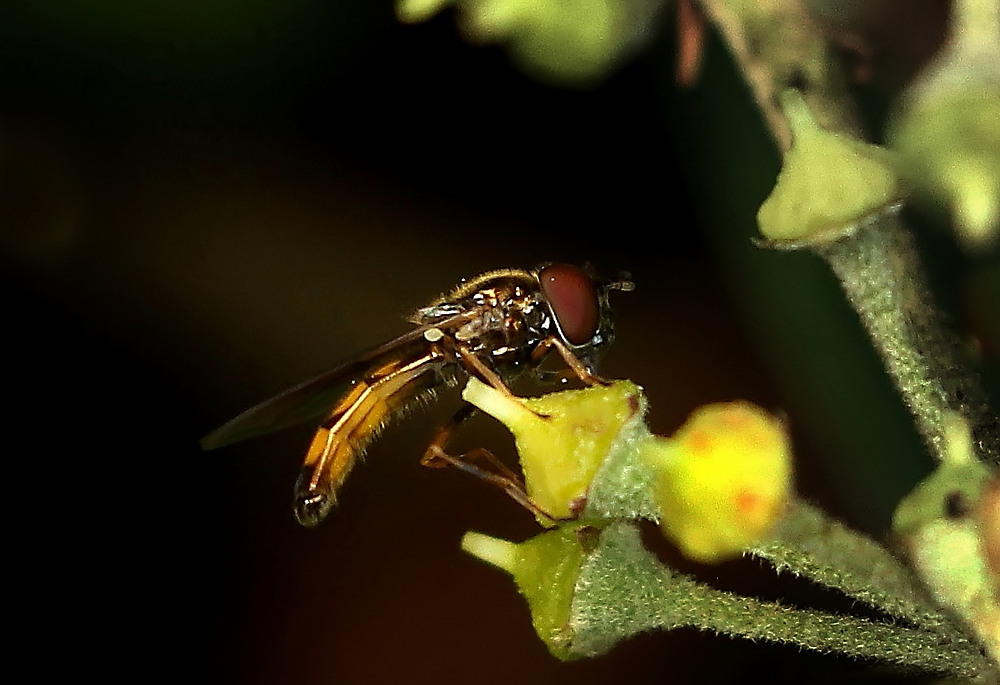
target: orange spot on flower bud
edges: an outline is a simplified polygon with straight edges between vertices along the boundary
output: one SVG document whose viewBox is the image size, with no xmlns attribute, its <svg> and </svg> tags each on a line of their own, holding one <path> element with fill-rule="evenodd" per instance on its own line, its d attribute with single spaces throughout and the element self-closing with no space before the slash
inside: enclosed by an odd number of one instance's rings
<svg viewBox="0 0 1000 685">
<path fill-rule="evenodd" d="M 687 436 L 685 440 L 685 448 L 689 450 L 696 456 L 700 453 L 704 454 L 709 452 L 712 446 L 713 440 L 712 436 L 706 430 L 692 430 Z"/>
<path fill-rule="evenodd" d="M 750 515 L 757 513 L 763 503 L 761 498 L 752 492 L 745 490 L 737 494 L 735 500 L 735 506 L 737 510 L 745 514 Z"/>
</svg>

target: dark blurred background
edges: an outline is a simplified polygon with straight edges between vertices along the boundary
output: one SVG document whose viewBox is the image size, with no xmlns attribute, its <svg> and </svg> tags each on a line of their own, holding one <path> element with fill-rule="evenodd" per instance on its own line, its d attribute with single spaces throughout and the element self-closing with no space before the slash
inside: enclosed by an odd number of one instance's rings
<svg viewBox="0 0 1000 685">
<path fill-rule="evenodd" d="M 207 454 L 198 449 L 199 436 L 266 396 L 406 330 L 403 317 L 465 276 L 504 266 L 530 267 L 544 260 L 594 263 L 603 273 L 631 272 L 638 289 L 614 298 L 619 338 L 601 369 L 606 376 L 632 378 L 648 389 L 653 430 L 669 434 L 698 403 L 744 397 L 776 409 L 787 403 L 748 344 L 726 287 L 730 275 L 702 237 L 695 205 L 685 152 L 685 121 L 671 103 L 708 96 L 674 94 L 672 20 L 667 16 L 650 51 L 594 90 L 559 90 L 536 84 L 510 67 L 500 50 L 463 45 L 448 14 L 419 27 L 397 25 L 389 2 L 311 0 L 180 3 L 103 1 L 5 4 L 0 13 L 0 255 L 8 388 L 8 502 L 25 642 L 46 654 L 32 661 L 38 676 L 97 673 L 106 681 L 240 683 L 483 682 L 741 682 L 754 671 L 788 683 L 821 667 L 832 679 L 862 668 L 785 650 L 684 633 L 641 637 L 604 658 L 568 665 L 554 661 L 534 635 L 525 606 L 506 576 L 464 555 L 457 546 L 465 529 L 521 539 L 538 531 L 531 517 L 500 493 L 455 472 L 420 469 L 417 462 L 436 425 L 459 405 L 455 395 L 390 427 L 346 485 L 340 508 L 317 530 L 300 529 L 290 513 L 291 491 L 310 432 L 308 426 Z M 509 438 L 483 420 L 464 439 L 510 455 Z M 751 196 L 767 192 L 776 163 L 770 151 Z M 715 45 L 708 68 L 729 68 Z"/>
</svg>

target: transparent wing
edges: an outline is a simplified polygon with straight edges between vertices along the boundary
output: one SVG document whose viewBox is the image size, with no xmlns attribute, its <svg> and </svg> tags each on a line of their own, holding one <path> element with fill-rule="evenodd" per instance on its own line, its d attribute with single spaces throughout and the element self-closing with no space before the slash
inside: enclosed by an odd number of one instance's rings
<svg viewBox="0 0 1000 685">
<path fill-rule="evenodd" d="M 429 327 L 419 327 L 358 357 L 291 388 L 247 410 L 202 438 L 201 445 L 204 450 L 210 450 L 321 418 L 332 410 L 356 381 L 363 380 L 372 369 L 417 354 L 429 344 L 423 335 Z M 441 323 L 442 328 L 459 317 Z"/>
</svg>

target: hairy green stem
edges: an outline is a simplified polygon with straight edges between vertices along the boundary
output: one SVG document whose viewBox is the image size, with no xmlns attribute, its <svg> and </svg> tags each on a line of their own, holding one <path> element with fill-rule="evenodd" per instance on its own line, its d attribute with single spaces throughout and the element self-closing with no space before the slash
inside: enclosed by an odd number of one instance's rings
<svg viewBox="0 0 1000 685">
<path fill-rule="evenodd" d="M 955 338 L 946 331 L 941 313 L 935 308 L 911 234 L 902 225 L 895 210 L 880 212 L 872 221 L 863 222 L 841 239 L 813 247 L 826 261 L 839 280 L 849 300 L 859 315 L 905 402 L 915 418 L 917 428 L 933 455 L 939 460 L 945 459 L 946 412 L 955 412 L 964 417 L 972 428 L 976 446 L 981 457 L 1000 464 L 1000 431 L 978 376 L 961 357 Z"/>
<path fill-rule="evenodd" d="M 951 410 L 968 419 L 980 457 L 996 464 L 1000 463 L 1000 426 L 977 374 L 962 360 L 955 337 L 946 331 L 946 318 L 937 310 L 925 281 L 924 270 L 910 235 L 894 210 L 876 213 L 844 228 L 838 237 L 827 232 L 822 241 L 806 240 L 783 246 L 790 249 L 806 247 L 823 257 L 840 281 L 904 401 L 915 417 L 916 426 L 932 454 L 940 461 L 944 453 L 945 414 Z M 798 89 L 822 129 L 860 139 L 860 128 L 853 104 L 832 51 L 817 22 L 798 0 L 759 3 L 746 0 L 702 0 L 702 7 L 721 33 L 749 84 L 767 125 L 782 152 L 788 152 L 792 143 L 788 110 L 780 108 L 778 95 L 791 85 Z"/>
</svg>

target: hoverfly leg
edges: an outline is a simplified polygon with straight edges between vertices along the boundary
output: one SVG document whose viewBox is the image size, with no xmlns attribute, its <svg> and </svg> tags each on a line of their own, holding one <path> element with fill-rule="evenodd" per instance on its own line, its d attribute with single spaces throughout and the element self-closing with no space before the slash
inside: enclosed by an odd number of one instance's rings
<svg viewBox="0 0 1000 685">
<path fill-rule="evenodd" d="M 443 468 L 449 466 L 450 462 L 440 458 L 439 453 L 446 453 L 446 448 L 455 429 L 474 415 L 477 411 L 476 406 L 469 404 L 465 404 L 444 424 L 438 430 L 420 460 L 420 465 L 429 468 Z"/>
<path fill-rule="evenodd" d="M 513 399 L 517 398 L 500 376 L 476 355 L 472 352 L 463 344 L 458 344 L 455 348 L 463 363 L 468 371 L 475 374 L 481 380 Z"/>
<path fill-rule="evenodd" d="M 556 350 L 570 369 L 578 379 L 589 386 L 601 385 L 605 386 L 610 385 L 608 381 L 595 374 L 587 368 L 566 344 L 556 336 L 550 336 L 538 344 L 532 354 L 532 361 L 538 362 L 552 347 Z"/>
<path fill-rule="evenodd" d="M 432 468 L 441 468 L 453 465 L 454 459 L 466 463 L 481 459 L 489 463 L 494 472 L 509 480 L 521 484 L 521 477 L 506 465 L 491 452 L 484 448 L 477 448 L 457 456 L 449 454 L 446 447 L 454 430 L 478 411 L 475 406 L 467 404 L 460 408 L 450 420 L 440 428 L 426 450 L 420 461 L 421 466 Z M 448 455 L 451 459 L 445 459 L 440 455 Z"/>
<path fill-rule="evenodd" d="M 506 467 L 490 452 L 482 447 L 457 457 L 447 453 L 438 444 L 431 444 L 428 449 L 422 462 L 433 460 L 442 460 L 448 464 L 499 488 L 523 507 L 538 517 L 544 518 L 556 524 L 560 520 L 548 513 L 531 500 L 524 488 L 520 478 Z M 502 466 L 503 470 L 511 476 L 503 475 L 489 471 L 470 462 L 474 458 L 485 458 L 493 464 Z"/>
<path fill-rule="evenodd" d="M 454 430 L 478 411 L 474 405 L 464 405 L 445 425 L 440 428 L 426 450 L 420 462 L 422 466 L 436 468 L 451 466 L 461 470 L 501 489 L 522 506 L 537 516 L 545 518 L 555 523 L 557 519 L 549 514 L 531 500 L 524 487 L 522 478 L 486 448 L 477 448 L 457 456 L 450 453 L 445 449 Z M 474 461 L 486 461 L 489 465 L 489 469 L 476 465 Z"/>
<path fill-rule="evenodd" d="M 458 457 L 467 463 L 470 463 L 478 459 L 482 459 L 490 464 L 496 474 L 505 479 L 518 485 L 523 490 L 524 486 L 522 477 L 505 464 L 489 450 L 485 448 L 477 448 Z"/>
<path fill-rule="evenodd" d="M 485 475 L 490 477 L 484 479 L 492 481 L 495 477 L 501 479 L 505 482 L 512 484 L 523 491 L 524 486 L 521 477 L 507 466 L 488 449 L 479 447 L 458 455 L 454 455 L 447 452 L 439 446 L 431 444 L 428 448 L 420 462 L 422 466 L 433 468 L 458 467 L 482 479 Z M 478 465 L 474 462 L 488 462 L 489 469 Z M 471 470 L 465 467 L 471 466 Z"/>
</svg>

